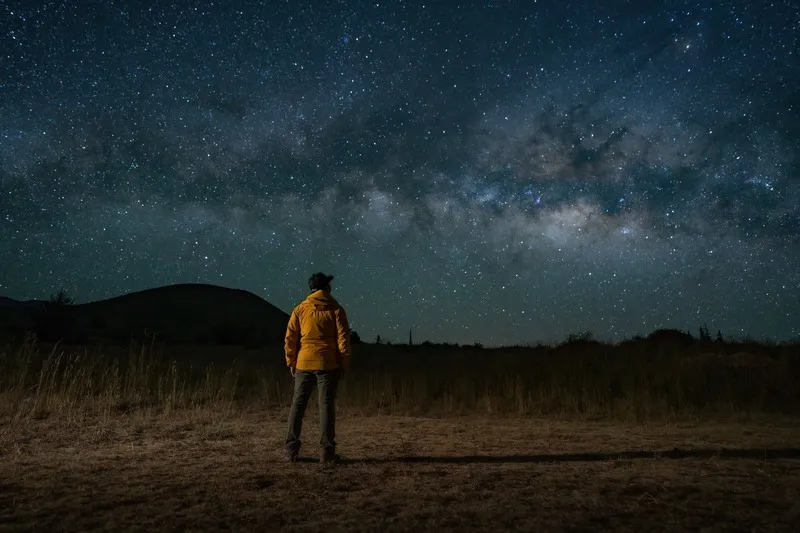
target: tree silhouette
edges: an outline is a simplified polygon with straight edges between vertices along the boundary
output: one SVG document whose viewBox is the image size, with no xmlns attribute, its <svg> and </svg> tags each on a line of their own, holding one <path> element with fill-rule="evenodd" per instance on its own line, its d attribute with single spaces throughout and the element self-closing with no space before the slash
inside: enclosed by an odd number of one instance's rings
<svg viewBox="0 0 800 533">
<path fill-rule="evenodd" d="M 699 335 L 699 339 L 702 341 L 710 341 L 711 339 L 707 325 L 706 323 L 705 325 L 700 327 Z"/>
<path fill-rule="evenodd" d="M 61 289 L 54 295 L 51 294 L 49 302 L 51 304 L 59 306 L 66 306 L 74 304 L 74 299 L 68 296 L 64 289 Z"/>
</svg>

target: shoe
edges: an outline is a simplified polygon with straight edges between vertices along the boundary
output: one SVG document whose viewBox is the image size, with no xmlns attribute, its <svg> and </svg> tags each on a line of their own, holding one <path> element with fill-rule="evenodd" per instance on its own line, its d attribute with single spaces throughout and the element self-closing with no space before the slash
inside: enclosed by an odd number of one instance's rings
<svg viewBox="0 0 800 533">
<path fill-rule="evenodd" d="M 320 464 L 324 465 L 335 464 L 340 462 L 342 458 L 339 455 L 332 451 L 324 450 L 320 457 Z"/>
</svg>

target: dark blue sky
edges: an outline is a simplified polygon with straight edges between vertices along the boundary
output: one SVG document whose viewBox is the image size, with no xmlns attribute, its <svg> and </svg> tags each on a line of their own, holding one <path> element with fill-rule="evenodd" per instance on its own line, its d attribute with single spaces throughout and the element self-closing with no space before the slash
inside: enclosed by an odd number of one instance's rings
<svg viewBox="0 0 800 533">
<path fill-rule="evenodd" d="M 566 1 L 410 2 L 163 2 L 146 9 L 133 2 L 11 2 L 0 8 L 0 294 L 21 299 L 45 297 L 63 286 L 79 303 L 175 282 L 208 282 L 252 291 L 288 311 L 305 295 L 307 277 L 317 269 L 336 275 L 335 291 L 363 338 L 405 340 L 411 327 L 416 338 L 493 345 L 562 340 L 568 333 L 589 330 L 599 339 L 619 339 L 665 327 L 696 330 L 703 324 L 726 335 L 785 339 L 800 336 L 800 95 L 800 8 L 795 2 L 602 2 L 598 8 Z"/>
</svg>

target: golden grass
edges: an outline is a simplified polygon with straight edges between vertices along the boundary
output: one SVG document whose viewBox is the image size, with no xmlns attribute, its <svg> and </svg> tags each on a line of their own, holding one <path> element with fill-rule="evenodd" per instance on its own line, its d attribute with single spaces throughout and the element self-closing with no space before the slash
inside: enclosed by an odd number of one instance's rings
<svg viewBox="0 0 800 533">
<path fill-rule="evenodd" d="M 419 415 L 510 414 L 531 416 L 599 418 L 632 421 L 723 416 L 800 415 L 800 356 L 797 346 L 742 346 L 713 343 L 684 346 L 656 345 L 645 342 L 615 346 L 580 342 L 554 347 L 496 349 L 356 345 L 353 365 L 340 389 L 339 405 L 346 413 Z M 119 346 L 66 346 L 40 343 L 31 338 L 0 348 L 0 415 L 22 418 L 106 416 L 141 408 L 161 412 L 206 406 L 285 408 L 290 400 L 292 381 L 284 364 L 281 345 L 256 349 L 204 346 L 167 346 L 153 341 Z"/>
<path fill-rule="evenodd" d="M 800 430 L 796 420 L 766 417 L 748 422 L 710 421 L 702 423 L 638 423 L 558 420 L 524 416 L 477 416 L 423 417 L 343 415 L 338 422 L 338 441 L 345 463 L 322 469 L 316 463 L 316 412 L 309 412 L 304 430 L 303 463 L 287 464 L 282 455 L 286 411 L 195 408 L 156 414 L 140 410 L 109 417 L 87 417 L 77 423 L 61 418 L 5 420 L 0 428 L 0 531 L 224 531 L 380 531 L 617 530 L 796 531 L 800 524 Z"/>
</svg>

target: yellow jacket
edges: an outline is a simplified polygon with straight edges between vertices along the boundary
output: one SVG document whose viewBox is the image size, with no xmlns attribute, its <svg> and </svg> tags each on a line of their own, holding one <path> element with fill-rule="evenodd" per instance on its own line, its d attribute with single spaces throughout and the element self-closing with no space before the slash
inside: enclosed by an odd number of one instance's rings
<svg viewBox="0 0 800 533">
<path fill-rule="evenodd" d="M 317 290 L 312 293 L 292 311 L 285 335 L 285 357 L 287 366 L 302 370 L 321 370 L 348 369 L 352 354 L 350 339 L 351 332 L 345 311 L 341 305 L 327 291 Z"/>
</svg>

